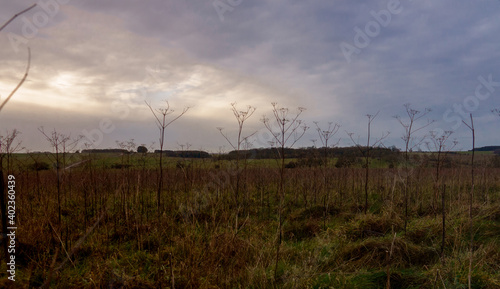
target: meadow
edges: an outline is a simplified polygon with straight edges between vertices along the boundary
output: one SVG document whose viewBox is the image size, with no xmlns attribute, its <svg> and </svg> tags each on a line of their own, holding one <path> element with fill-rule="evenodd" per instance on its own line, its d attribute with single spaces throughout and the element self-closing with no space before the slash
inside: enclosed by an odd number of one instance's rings
<svg viewBox="0 0 500 289">
<path fill-rule="evenodd" d="M 241 111 L 231 102 L 231 109 L 238 125 L 237 139 L 233 139 L 220 127 L 216 127 L 234 151 L 203 158 L 207 153 L 186 150 L 179 153 L 164 150 L 166 128 L 189 110 L 189 105 L 176 114 L 167 101 L 157 110 L 148 102 L 142 89 L 122 90 L 140 93 L 154 117 L 159 134 L 159 153 L 148 153 L 130 141 L 116 143 L 120 148 L 105 153 L 79 149 L 99 146 L 103 136 L 112 132 L 115 126 L 104 119 L 100 120 L 97 140 L 85 130 L 76 139 L 64 134 L 38 128 L 54 152 L 21 154 L 21 143 L 14 141 L 20 132 L 15 129 L 0 137 L 0 202 L 2 225 L 2 261 L 0 265 L 0 288 L 388 288 L 500 288 L 500 148 L 475 152 L 475 132 L 472 112 L 491 95 L 479 92 L 485 89 L 493 93 L 497 84 L 490 73 L 486 79 L 480 71 L 474 96 L 465 97 L 462 104 L 470 114 L 470 122 L 444 112 L 443 120 L 466 126 L 472 133 L 472 152 L 451 152 L 457 143 L 449 139 L 452 132 L 438 129 L 422 134 L 434 121 L 425 119 L 431 110 L 418 111 L 405 103 L 405 116 L 394 116 L 401 126 L 404 149 L 385 148 L 382 142 L 390 133 L 385 131 L 378 140 L 371 137 L 371 124 L 379 113 L 367 115 L 366 145 L 360 144 L 354 133 L 345 131 L 355 146 L 336 151 L 331 141 L 341 126 L 329 122 L 326 130 L 314 121 L 321 148 L 314 148 L 291 150 L 308 129 L 300 117 L 305 108 L 299 107 L 295 114 L 273 101 L 271 116 L 260 119 L 267 131 L 243 134 L 244 124 L 257 109 L 251 105 Z M 31 21 L 23 16 L 22 37 L 9 33 L 11 45 L 27 44 L 60 10 L 59 3 L 36 3 L 12 15 L 0 28 L 0 32 L 18 17 L 41 5 Z M 65 95 L 87 95 L 71 91 L 73 78 L 84 79 L 84 74 L 75 76 L 74 72 L 88 70 L 75 67 L 56 69 L 62 73 L 53 79 L 32 78 L 32 84 L 49 83 L 48 87 L 62 87 Z M 352 81 L 352 87 L 363 83 L 362 96 L 368 91 L 380 91 L 379 77 L 389 79 L 378 62 L 373 64 L 377 87 L 371 87 L 369 81 Z M 29 76 L 32 52 L 28 46 L 25 73 L 0 104 L 0 112 Z M 251 93 L 234 89 L 241 80 L 233 81 L 230 70 L 212 79 L 226 79 L 235 95 L 252 95 L 259 90 L 250 81 Z M 140 86 L 152 91 L 149 76 L 157 83 L 172 83 L 156 76 L 164 71 L 157 61 L 157 67 Z M 35 47 L 40 50 L 34 60 L 37 68 L 43 67 L 43 46 L 54 47 L 57 41 Z M 104 50 L 78 49 L 92 53 L 90 59 L 116 51 L 103 44 Z M 370 12 L 374 16 L 386 15 L 388 25 L 392 14 L 399 14 L 397 5 L 388 11 Z M 273 149 L 249 150 L 255 137 Z M 64 36 L 51 34 L 48 28 L 39 40 L 54 40 Z M 129 85 L 111 78 L 99 77 L 102 84 Z M 480 17 L 480 26 L 468 25 L 466 30 L 483 31 L 485 17 Z M 81 35 L 56 47 L 71 47 L 77 40 L 89 38 Z M 463 106 L 443 97 L 443 102 L 452 104 L 456 114 Z M 198 71 L 181 83 L 197 83 Z M 109 70 L 97 73 L 89 68 L 90 75 L 114 75 Z M 89 81 L 106 95 L 117 94 Z M 395 71 L 401 76 L 419 72 L 409 65 L 409 73 Z M 61 62 L 65 54 L 74 56 L 74 51 L 61 50 Z M 53 58 L 47 58 L 51 67 L 59 68 Z M 241 38 L 241 33 L 224 33 L 224 40 L 234 34 Z M 8 81 L 15 66 L 8 64 Z M 214 3 L 219 19 L 223 21 L 218 4 Z M 427 152 L 412 152 L 424 145 Z M 149 39 L 141 50 L 148 53 Z M 274 66 L 272 57 L 261 57 Z M 129 43 L 144 43 L 131 37 Z M 418 81 L 418 91 L 427 84 Z M 124 46 L 118 36 L 116 46 Z M 368 21 L 365 33 L 370 25 L 378 22 Z M 263 30 L 279 31 L 273 26 Z M 439 26 L 427 25 L 438 32 Z M 457 59 L 469 54 L 464 50 Z M 130 8 L 134 15 L 141 11 Z M 252 68 L 263 63 L 250 63 Z M 500 116 L 499 108 L 492 113 Z M 418 95 L 419 102 L 427 103 Z"/>
<path fill-rule="evenodd" d="M 404 154 L 398 151 L 382 157 L 373 152 L 368 168 L 362 156 L 351 156 L 347 162 L 337 155 L 328 156 L 326 160 L 318 153 L 298 158 L 285 158 L 285 169 L 280 169 L 280 160 L 243 158 L 237 159 L 218 156 L 203 159 L 162 157 L 162 185 L 160 190 L 159 153 L 73 153 L 64 155 L 65 165 L 56 166 L 47 154 L 12 154 L 6 173 L 15 176 L 17 237 L 16 249 L 16 283 L 6 279 L 6 263 L 2 262 L 2 287 L 18 288 L 348 288 L 466 288 L 471 263 L 471 288 L 500 288 L 500 169 L 493 154 L 476 155 L 474 192 L 470 218 L 471 175 L 470 154 L 450 154 L 439 163 L 434 153 L 410 153 L 409 163 L 405 163 Z M 405 209 L 405 194 L 407 198 L 407 213 Z"/>
</svg>

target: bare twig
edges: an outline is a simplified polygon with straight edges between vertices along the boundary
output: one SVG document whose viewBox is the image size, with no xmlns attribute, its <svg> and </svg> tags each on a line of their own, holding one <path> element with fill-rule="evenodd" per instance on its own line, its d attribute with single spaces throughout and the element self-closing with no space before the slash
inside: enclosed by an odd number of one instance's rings
<svg viewBox="0 0 500 289">
<path fill-rule="evenodd" d="M 415 123 L 431 112 L 431 109 L 425 108 L 423 112 L 413 109 L 409 103 L 405 103 L 404 106 L 406 110 L 407 117 L 408 117 L 407 121 L 403 120 L 400 116 L 394 116 L 405 130 L 403 136 L 401 137 L 405 144 L 405 161 L 404 165 L 405 171 L 404 196 L 404 206 L 405 216 L 404 231 L 406 232 L 408 220 L 408 196 L 411 189 L 410 185 L 409 160 L 409 154 L 414 148 L 418 146 L 423 142 L 427 135 L 424 135 L 419 138 L 415 138 L 414 134 L 419 131 L 422 130 L 432 124 L 435 120 L 428 120 L 425 124 L 415 127 Z"/>
<path fill-rule="evenodd" d="M 92 225 L 92 227 L 87 230 L 84 236 L 80 237 L 72 248 L 70 252 L 69 251 L 69 256 L 59 264 L 55 269 L 57 271 L 63 268 L 69 260 L 69 257 L 70 257 L 81 247 L 85 240 L 96 228 L 106 215 L 106 211 L 103 211 L 100 216 L 98 220 Z"/>
<path fill-rule="evenodd" d="M 157 215 L 159 220 L 161 204 L 160 196 L 163 189 L 163 151 L 165 135 L 165 131 L 167 127 L 186 113 L 191 107 L 185 107 L 181 113 L 169 121 L 167 121 L 167 117 L 175 111 L 170 108 L 169 102 L 165 100 L 166 107 L 154 110 L 150 104 L 151 103 L 145 102 L 149 108 L 154 116 L 156 120 L 156 124 L 160 132 L 159 142 L 160 144 L 160 151 L 159 170 L 160 170 L 158 186 L 157 195 L 157 208 L 158 210 Z"/>
<path fill-rule="evenodd" d="M 327 167 L 328 165 L 328 156 L 329 140 L 337 133 L 340 128 L 340 125 L 336 123 L 334 124 L 331 122 L 328 123 L 328 127 L 327 129 L 323 129 L 319 126 L 318 122 L 313 122 L 316 126 L 316 131 L 317 131 L 324 149 L 324 166 Z M 329 144 L 334 147 L 335 146 L 340 142 L 340 138 L 334 145 Z"/>
<path fill-rule="evenodd" d="M 393 237 L 389 251 L 386 251 L 387 256 L 387 266 L 386 270 L 387 280 L 387 284 L 386 288 L 389 289 L 390 289 L 391 283 L 390 284 L 391 268 L 391 264 L 394 246 L 395 241 L 396 237 L 396 233 L 394 233 Z M 392 226 L 392 231 L 394 231 L 394 229 Z"/>
<path fill-rule="evenodd" d="M 462 122 L 471 130 L 472 136 L 472 145 L 471 168 L 471 184 L 469 210 L 469 221 L 470 233 L 469 256 L 469 260 L 468 283 L 468 289 L 472 288 L 471 284 L 472 274 L 473 249 L 473 241 L 474 237 L 473 224 L 473 214 L 472 210 L 473 206 L 474 194 L 475 183 L 474 176 L 474 166 L 475 144 L 475 134 L 473 118 L 472 113 L 470 115 L 471 124 L 470 125 L 463 121 Z"/>
<path fill-rule="evenodd" d="M 277 273 L 278 263 L 280 256 L 280 247 L 282 240 L 282 224 L 283 222 L 282 211 L 284 204 L 284 191 L 285 151 L 285 147 L 292 147 L 305 133 L 308 128 L 299 118 L 305 108 L 299 107 L 296 114 L 291 117 L 289 115 L 289 108 L 281 107 L 276 103 L 272 103 L 273 108 L 272 110 L 274 118 L 271 120 L 265 116 L 261 120 L 264 124 L 266 128 L 273 136 L 274 142 L 278 148 L 278 154 L 281 161 L 279 172 L 280 176 L 279 186 L 277 196 L 279 201 L 278 208 L 278 226 L 277 235 L 276 254 L 274 270 L 274 280 L 277 281 Z M 275 126 L 278 130 L 275 131 Z"/>
<path fill-rule="evenodd" d="M 56 250 L 53 258 L 51 263 L 49 273 L 46 281 L 40 287 L 41 289 L 45 288 L 49 286 L 51 282 L 53 273 L 54 272 L 54 268 L 57 260 L 57 258 L 59 254 L 59 248 L 56 248 Z"/>
<path fill-rule="evenodd" d="M 365 160 L 365 184 L 364 188 L 365 194 L 365 201 L 364 212 L 366 215 L 368 208 L 368 201 L 369 189 L 368 185 L 369 179 L 369 173 L 370 153 L 370 149 L 376 146 L 381 144 L 382 140 L 386 138 L 391 132 L 382 133 L 382 136 L 378 139 L 376 139 L 374 143 L 370 145 L 371 133 L 371 125 L 373 121 L 379 113 L 379 110 L 375 115 L 367 114 L 368 121 L 367 128 L 367 135 L 366 154 L 359 142 L 354 140 L 353 136 L 354 134 L 346 131 L 351 140 L 355 145 L 358 149 Z"/>
<path fill-rule="evenodd" d="M 106 211 L 103 211 L 100 216 L 98 220 L 94 223 L 92 227 L 87 230 L 84 236 L 80 237 L 71 250 L 67 255 L 66 259 L 61 262 L 58 266 L 54 268 L 54 264 L 50 267 L 54 269 L 50 270 L 48 279 L 46 280 L 40 288 L 45 288 L 49 286 L 50 285 L 51 277 L 54 271 L 58 271 L 62 269 L 66 264 L 69 261 L 71 261 L 71 257 L 81 246 L 85 240 L 96 228 L 106 215 Z M 56 250 L 56 254 L 55 259 L 57 256 L 57 251 Z M 55 260 L 54 258 L 54 262 L 55 264 Z"/>
<path fill-rule="evenodd" d="M 434 149 L 437 154 L 437 161 L 435 178 L 434 195 L 433 202 L 435 211 L 437 212 L 437 201 L 439 189 L 441 185 L 441 177 L 440 175 L 442 167 L 442 158 L 446 156 L 458 143 L 457 141 L 453 141 L 453 145 L 451 146 L 447 145 L 447 141 L 453 132 L 451 131 L 446 131 L 441 135 L 437 135 L 435 131 L 431 131 L 430 134 Z M 445 217 L 446 211 L 445 204 L 446 186 L 444 185 L 441 193 L 441 197 L 442 229 L 442 236 L 441 249 L 440 254 L 443 261 L 444 259 L 445 236 L 446 230 L 445 223 L 446 219 Z M 427 142 L 428 149 L 431 151 L 429 144 Z"/>
<path fill-rule="evenodd" d="M 1 31 L 10 23 L 19 16 L 27 12 L 36 6 L 37 5 L 35 2 L 35 4 L 16 14 L 12 17 L 5 23 L 0 27 L 0 31 Z"/>
<path fill-rule="evenodd" d="M 20 88 L 27 78 L 30 69 L 31 57 L 31 52 L 29 46 L 28 49 L 28 62 L 24 76 L 15 88 L 9 95 L 2 103 L 0 106 L 0 112 L 6 104 L 10 99 L 17 91 Z"/>
<path fill-rule="evenodd" d="M 75 265 L 73 261 L 72 262 L 71 257 L 70 255 L 66 249 L 62 240 L 57 232 L 50 221 L 49 220 L 49 224 L 51 228 L 60 242 L 61 244 L 61 246 L 65 253 L 68 259 L 75 268 Z"/>
<path fill-rule="evenodd" d="M 5 239 L 7 232 L 7 219 L 5 201 L 4 186 L 3 173 L 2 166 L 0 166 L 0 186 L 1 184 L 0 193 L 0 209 L 2 228 L 2 235 Z M 2 102 L 0 106 L 0 112 L 6 104 L 22 85 L 25 81 L 28 75 L 30 67 L 31 57 L 31 52 L 28 46 L 28 62 L 25 74 L 21 80 L 12 92 L 8 96 L 5 101 Z M 26 12 L 36 6 L 34 3 L 33 5 L 11 17 L 7 22 L 0 27 L 0 32 L 10 23 L 16 18 L 20 15 Z M 5 258 L 7 258 L 7 242 L 3 242 L 4 246 Z"/>
<path fill-rule="evenodd" d="M 246 162 L 247 158 L 245 155 L 243 172 L 240 170 L 241 150 L 242 144 L 247 143 L 249 138 L 253 136 L 256 132 L 243 136 L 243 128 L 245 121 L 249 119 L 252 116 L 256 109 L 255 107 L 248 105 L 245 110 L 240 110 L 236 107 L 236 103 L 231 103 L 231 109 L 238 123 L 238 134 L 236 139 L 236 143 L 233 143 L 225 133 L 223 132 L 223 128 L 217 126 L 217 128 L 221 134 L 236 152 L 235 173 L 236 180 L 235 181 L 234 198 L 235 206 L 239 209 L 239 197 L 242 177 L 242 173 L 246 172 Z"/>
</svg>

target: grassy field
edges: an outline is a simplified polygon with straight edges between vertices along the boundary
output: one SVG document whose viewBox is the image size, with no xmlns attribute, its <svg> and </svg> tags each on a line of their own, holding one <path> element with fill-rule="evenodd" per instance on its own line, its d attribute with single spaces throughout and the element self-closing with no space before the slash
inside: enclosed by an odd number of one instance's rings
<svg viewBox="0 0 500 289">
<path fill-rule="evenodd" d="M 54 288 L 375 288 L 468 288 L 470 231 L 473 233 L 472 288 L 500 288 L 500 169 L 493 166 L 491 154 L 478 156 L 475 174 L 472 228 L 469 218 L 471 183 L 470 154 L 450 155 L 437 172 L 436 162 L 430 154 L 414 154 L 408 167 L 402 165 L 402 160 L 391 167 L 383 160 L 373 159 L 368 170 L 358 161 L 347 167 L 335 168 L 335 158 L 326 166 L 298 166 L 284 170 L 284 193 L 280 195 L 280 169 L 276 160 L 242 160 L 238 165 L 231 160 L 164 158 L 162 188 L 159 193 L 158 155 L 152 154 L 68 154 L 58 173 L 52 156 L 18 154 L 11 159 L 9 174 L 15 177 L 16 201 L 16 282 L 7 281 L 6 264 L 2 262 L 0 287 L 27 288 L 44 286 Z M 48 164 L 47 169 L 36 169 L 35 162 Z M 405 214 L 405 191 L 408 197 L 408 218 Z M 368 193 L 368 206 L 365 213 L 365 187 Z M 286 163 L 301 163 L 296 159 L 288 159 Z M 443 211 L 445 233 L 443 238 Z"/>
</svg>

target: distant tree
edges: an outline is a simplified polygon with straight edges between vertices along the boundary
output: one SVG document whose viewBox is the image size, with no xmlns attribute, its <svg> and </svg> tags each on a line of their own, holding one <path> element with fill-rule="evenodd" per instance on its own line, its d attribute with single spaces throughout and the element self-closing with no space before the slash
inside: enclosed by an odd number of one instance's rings
<svg viewBox="0 0 500 289">
<path fill-rule="evenodd" d="M 343 154 L 339 156 L 335 165 L 336 168 L 346 168 L 350 167 L 356 162 L 356 158 L 354 154 Z"/>
<path fill-rule="evenodd" d="M 42 162 L 35 162 L 30 165 L 29 164 L 29 169 L 35 171 L 49 170 L 50 168 L 50 164 L 46 162 L 40 161 Z"/>
<path fill-rule="evenodd" d="M 146 147 L 142 145 L 137 147 L 137 152 L 140 153 L 147 153 L 148 151 L 147 147 Z"/>
</svg>

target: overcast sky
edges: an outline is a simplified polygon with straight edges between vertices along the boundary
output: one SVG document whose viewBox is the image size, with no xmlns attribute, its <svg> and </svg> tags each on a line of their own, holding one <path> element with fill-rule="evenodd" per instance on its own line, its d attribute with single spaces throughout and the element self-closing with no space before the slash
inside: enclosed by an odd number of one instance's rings
<svg viewBox="0 0 500 289">
<path fill-rule="evenodd" d="M 0 113 L 0 135 L 15 128 L 22 132 L 19 138 L 29 151 L 50 149 L 39 130 L 42 125 L 46 131 L 56 130 L 74 137 L 82 134 L 98 148 L 116 147 L 116 141 L 126 141 L 133 138 L 137 144 L 158 145 L 158 132 L 154 117 L 144 101 L 156 108 L 163 107 L 166 99 L 175 110 L 172 117 L 189 105 L 189 111 L 167 129 L 166 149 L 177 149 L 188 142 L 192 149 L 229 150 L 229 146 L 216 128 L 221 126 L 231 139 L 236 137 L 237 124 L 229 105 L 235 101 L 242 110 L 248 105 L 258 108 L 245 127 L 248 134 L 257 131 L 253 140 L 253 147 L 268 146 L 269 137 L 260 121 L 263 115 L 271 116 L 271 101 L 288 108 L 292 114 L 298 106 L 306 108 L 301 117 L 311 128 L 296 146 L 311 146 L 317 137 L 313 121 L 326 128 L 328 122 L 339 123 L 341 128 L 335 137 L 341 146 L 353 145 L 346 132 L 353 132 L 356 140 L 366 143 L 367 114 L 379 114 L 372 123 L 372 136 L 375 140 L 386 131 L 392 132 L 384 141 L 385 145 L 403 147 L 403 128 L 393 116 L 405 116 L 404 103 L 411 103 L 415 109 L 431 108 L 433 112 L 416 124 L 424 124 L 428 117 L 436 122 L 420 132 L 453 130 L 459 149 L 471 149 L 470 131 L 460 122 L 473 112 L 476 129 L 477 146 L 500 145 L 498 134 L 500 118 L 490 111 L 500 105 L 500 0 L 461 1 L 389 0 L 380 1 L 218 0 L 201 1 L 189 0 L 152 1 L 40 0 L 35 8 L 18 18 L 0 33 L 0 96 L 3 101 L 23 76 L 27 61 L 27 47 L 32 48 L 31 70 L 27 81 Z M 0 1 L 0 24 L 35 2 L 23 1 Z"/>
</svg>

